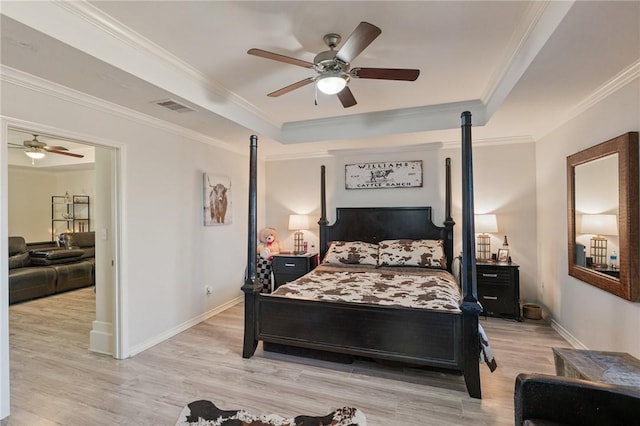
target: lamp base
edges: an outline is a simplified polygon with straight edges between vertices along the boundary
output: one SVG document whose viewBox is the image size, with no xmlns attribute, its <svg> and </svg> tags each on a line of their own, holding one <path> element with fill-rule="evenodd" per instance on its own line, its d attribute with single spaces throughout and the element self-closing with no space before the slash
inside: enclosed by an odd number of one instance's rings
<svg viewBox="0 0 640 426">
<path fill-rule="evenodd" d="M 302 231 L 296 231 L 294 234 L 294 255 L 297 255 L 304 254 L 304 250 L 303 233 Z"/>
<path fill-rule="evenodd" d="M 476 241 L 477 249 L 477 259 L 483 261 L 489 261 L 491 258 L 490 235 L 486 234 L 479 234 L 477 237 L 477 243 Z"/>
<path fill-rule="evenodd" d="M 590 239 L 590 255 L 592 258 L 594 268 L 595 267 L 607 267 L 607 239 L 601 236 L 595 236 Z"/>
</svg>

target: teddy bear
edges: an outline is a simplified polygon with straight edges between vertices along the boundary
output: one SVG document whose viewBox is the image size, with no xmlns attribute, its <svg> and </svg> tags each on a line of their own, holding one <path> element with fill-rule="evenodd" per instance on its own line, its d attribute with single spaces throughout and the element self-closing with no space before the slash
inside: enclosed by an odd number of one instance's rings
<svg viewBox="0 0 640 426">
<path fill-rule="evenodd" d="M 258 244 L 257 251 L 261 258 L 266 259 L 272 259 L 272 256 L 285 251 L 284 248 L 278 240 L 278 237 L 276 228 L 270 227 L 266 227 L 259 231 L 259 235 L 258 235 L 260 243 Z"/>
</svg>

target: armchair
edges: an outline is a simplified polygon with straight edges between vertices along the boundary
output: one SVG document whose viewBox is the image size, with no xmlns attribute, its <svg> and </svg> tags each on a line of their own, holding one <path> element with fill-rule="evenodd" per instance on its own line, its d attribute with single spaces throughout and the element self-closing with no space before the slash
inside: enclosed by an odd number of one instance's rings
<svg viewBox="0 0 640 426">
<path fill-rule="evenodd" d="M 556 376 L 537 374 L 521 374 L 516 377 L 514 401 L 515 426 L 558 426 L 562 425 L 599 426 L 613 426 L 636 425 L 640 424 L 640 390 L 561 376 Z"/>
</svg>

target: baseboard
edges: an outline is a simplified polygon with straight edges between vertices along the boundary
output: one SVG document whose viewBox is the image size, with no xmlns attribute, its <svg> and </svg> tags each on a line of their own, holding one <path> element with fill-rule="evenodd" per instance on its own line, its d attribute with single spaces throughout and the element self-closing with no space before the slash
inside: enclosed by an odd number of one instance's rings
<svg viewBox="0 0 640 426">
<path fill-rule="evenodd" d="M 89 349 L 90 351 L 108 355 L 113 355 L 113 325 L 110 323 L 99 321 L 93 321 L 92 325 L 92 329 L 90 333 L 90 338 Z"/>
<path fill-rule="evenodd" d="M 135 346 L 130 349 L 128 356 L 133 356 L 186 330 L 215 315 L 224 311 L 244 301 L 244 294 L 198 316 L 177 326 L 170 330 L 147 341 Z"/>
<path fill-rule="evenodd" d="M 576 349 L 588 349 L 588 347 L 584 345 L 581 341 L 574 336 L 558 323 L 555 319 L 551 318 L 550 322 L 552 328 L 556 331 L 569 343 Z"/>
</svg>

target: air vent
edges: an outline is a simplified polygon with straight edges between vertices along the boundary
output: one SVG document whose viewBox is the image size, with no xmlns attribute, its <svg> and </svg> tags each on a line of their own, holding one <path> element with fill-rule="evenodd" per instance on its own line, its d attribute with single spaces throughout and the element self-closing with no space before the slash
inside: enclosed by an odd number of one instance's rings
<svg viewBox="0 0 640 426">
<path fill-rule="evenodd" d="M 164 99 L 166 100 L 154 101 L 155 104 L 168 109 L 172 111 L 180 113 L 191 112 L 195 111 L 194 109 L 177 102 L 177 101 L 170 99 Z"/>
</svg>

